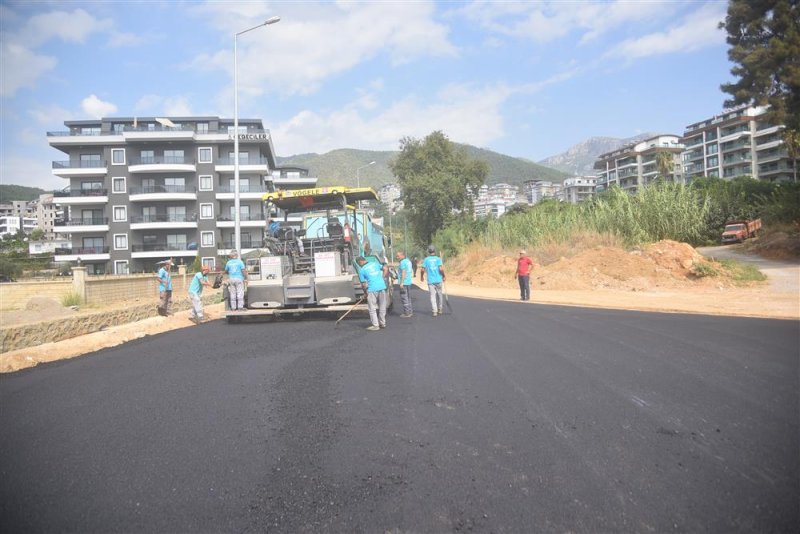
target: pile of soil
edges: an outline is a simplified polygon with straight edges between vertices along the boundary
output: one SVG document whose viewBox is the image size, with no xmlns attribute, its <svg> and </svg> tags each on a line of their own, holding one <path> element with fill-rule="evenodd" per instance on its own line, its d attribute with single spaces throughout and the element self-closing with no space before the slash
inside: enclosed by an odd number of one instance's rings
<svg viewBox="0 0 800 534">
<path fill-rule="evenodd" d="M 688 244 L 667 240 L 663 240 L 628 252 L 620 248 L 599 246 L 583 251 L 569 258 L 564 257 L 546 266 L 536 266 L 531 277 L 531 284 L 534 289 L 547 290 L 578 290 L 609 289 L 633 291 L 691 286 L 731 287 L 733 283 L 721 265 L 705 258 Z M 515 275 L 516 257 L 504 255 L 490 258 L 461 267 L 448 278 L 457 283 L 483 287 L 512 288 L 517 286 Z M 699 273 L 712 271 L 720 273 L 713 277 L 702 277 Z"/>
</svg>

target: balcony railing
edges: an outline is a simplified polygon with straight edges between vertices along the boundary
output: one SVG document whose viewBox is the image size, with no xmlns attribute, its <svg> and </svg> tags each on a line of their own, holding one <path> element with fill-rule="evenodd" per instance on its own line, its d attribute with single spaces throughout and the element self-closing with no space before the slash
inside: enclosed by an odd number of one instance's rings
<svg viewBox="0 0 800 534">
<path fill-rule="evenodd" d="M 70 255 L 93 254 L 102 254 L 109 253 L 110 247 L 106 246 L 100 246 L 98 247 L 89 247 L 71 248 L 59 247 L 55 248 L 55 255 Z"/>
<path fill-rule="evenodd" d="M 142 252 L 165 251 L 180 251 L 197 250 L 197 243 L 153 243 L 151 244 L 132 244 L 132 252 Z"/>
<path fill-rule="evenodd" d="M 241 193 L 262 193 L 269 192 L 269 188 L 265 185 L 261 184 L 249 184 L 240 182 L 239 191 Z M 236 189 L 232 186 L 221 186 L 218 190 L 218 192 L 223 193 L 233 193 Z"/>
<path fill-rule="evenodd" d="M 84 136 L 119 135 L 123 132 L 137 132 L 141 133 L 154 132 L 194 132 L 198 134 L 226 134 L 231 133 L 227 127 L 219 129 L 209 129 L 198 131 L 193 125 L 180 125 L 173 127 L 164 126 L 159 124 L 154 126 L 151 124 L 140 126 L 124 125 L 121 130 L 101 130 L 97 129 L 89 131 L 49 131 L 45 134 L 49 137 Z M 269 130 L 257 129 L 250 129 L 242 133 L 255 134 L 269 133 Z"/>
<path fill-rule="evenodd" d="M 129 165 L 166 164 L 164 165 L 175 164 L 194 164 L 194 161 L 185 156 L 145 156 L 147 157 L 129 158 Z"/>
<path fill-rule="evenodd" d="M 58 191 L 54 192 L 54 197 L 88 197 L 107 196 L 109 190 L 105 189 L 75 189 L 77 190 L 63 191 Z"/>
<path fill-rule="evenodd" d="M 240 221 L 266 221 L 265 217 L 263 213 L 258 213 L 254 214 L 240 214 Z M 217 221 L 234 221 L 234 215 L 222 215 L 217 217 Z"/>
<path fill-rule="evenodd" d="M 104 225 L 108 225 L 108 218 L 104 217 L 90 217 L 86 218 L 58 219 L 56 219 L 54 225 L 57 226 L 83 226 Z"/>
<path fill-rule="evenodd" d="M 240 166 L 245 165 L 268 165 L 268 160 L 264 157 L 240 157 L 239 162 Z M 215 164 L 222 165 L 235 165 L 235 157 L 219 157 Z"/>
<path fill-rule="evenodd" d="M 69 160 L 65 161 L 52 161 L 52 169 L 86 168 L 106 168 L 108 163 L 104 160 Z"/>
<path fill-rule="evenodd" d="M 733 164 L 743 162 L 749 162 L 753 161 L 750 153 L 742 155 L 726 156 L 723 157 L 723 164 Z"/>
<path fill-rule="evenodd" d="M 192 186 L 178 185 L 154 185 L 156 186 L 133 187 L 129 189 L 129 194 L 133 195 L 140 194 L 178 193 L 196 193 L 196 188 Z"/>
<path fill-rule="evenodd" d="M 131 223 L 157 223 L 161 222 L 170 223 L 174 223 L 195 222 L 197 219 L 196 214 L 186 214 L 182 215 L 172 214 L 157 214 L 153 215 L 139 215 L 131 217 Z"/>
</svg>

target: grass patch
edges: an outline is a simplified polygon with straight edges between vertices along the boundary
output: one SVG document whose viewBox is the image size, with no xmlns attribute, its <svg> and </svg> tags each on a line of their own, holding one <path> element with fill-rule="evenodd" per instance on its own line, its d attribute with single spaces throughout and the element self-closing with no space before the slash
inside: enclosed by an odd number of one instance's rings
<svg viewBox="0 0 800 534">
<path fill-rule="evenodd" d="M 719 260 L 719 262 L 728 272 L 732 280 L 739 283 L 759 282 L 767 280 L 767 277 L 758 268 L 753 265 L 741 263 L 735 260 L 725 259 Z"/>
<path fill-rule="evenodd" d="M 694 275 L 701 278 L 710 277 L 716 277 L 720 275 L 720 271 L 708 263 L 695 263 L 692 267 L 692 271 Z"/>
<path fill-rule="evenodd" d="M 78 306 L 82 304 L 82 297 L 76 292 L 73 291 L 66 294 L 61 297 L 61 304 L 65 307 Z"/>
</svg>

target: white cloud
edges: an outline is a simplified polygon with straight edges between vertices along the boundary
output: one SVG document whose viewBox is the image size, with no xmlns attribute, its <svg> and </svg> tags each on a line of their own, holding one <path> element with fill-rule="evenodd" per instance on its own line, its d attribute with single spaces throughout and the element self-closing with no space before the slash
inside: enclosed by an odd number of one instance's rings
<svg viewBox="0 0 800 534">
<path fill-rule="evenodd" d="M 77 118 L 75 114 L 55 104 L 43 107 L 38 107 L 28 111 L 29 115 L 39 124 L 46 126 L 52 126 L 63 123 L 63 121 L 73 120 Z"/>
<path fill-rule="evenodd" d="M 726 14 L 726 6 L 716 4 L 709 4 L 688 15 L 680 25 L 674 26 L 663 32 L 654 33 L 620 43 L 607 53 L 607 57 L 619 57 L 629 60 L 633 60 L 655 55 L 692 51 L 709 46 L 722 45 L 725 41 L 725 33 L 717 27 L 718 23 L 724 19 Z"/>
<path fill-rule="evenodd" d="M 43 74 L 55 68 L 57 62 L 55 58 L 36 54 L 23 46 L 5 42 L 0 45 L 0 97 L 11 97 L 20 89 L 34 87 L 37 79 Z"/>
<path fill-rule="evenodd" d="M 396 150 L 403 136 L 423 137 L 436 130 L 442 130 L 454 141 L 484 146 L 502 137 L 505 133 L 503 117 L 501 108 L 508 98 L 520 90 L 500 84 L 482 87 L 454 84 L 443 88 L 432 103 L 427 103 L 412 95 L 392 103 L 377 114 L 369 115 L 358 99 L 344 108 L 325 114 L 305 110 L 271 130 L 276 141 L 278 153 L 288 155 L 309 152 L 323 152 L 342 147 L 357 147 L 361 149 L 384 150 Z"/>
<path fill-rule="evenodd" d="M 82 9 L 76 9 L 70 12 L 66 11 L 53 11 L 32 16 L 28 21 L 23 29 L 17 33 L 16 39 L 32 47 L 38 46 L 52 39 L 59 39 L 66 42 L 84 43 L 92 33 L 110 31 L 114 25 L 112 19 L 99 19 Z"/>
<path fill-rule="evenodd" d="M 452 57 L 458 54 L 456 47 L 448 40 L 448 28 L 434 20 L 435 6 L 426 2 L 353 4 L 341 2 L 310 4 L 280 4 L 282 22 L 240 36 L 238 40 L 239 87 L 240 95 L 260 96 L 267 88 L 285 94 L 309 94 L 318 90 L 324 80 L 345 72 L 364 62 L 386 53 L 395 65 L 426 57 Z M 210 2 L 201 7 L 202 14 L 230 35 L 247 28 L 274 14 L 258 6 Z M 187 68 L 213 71 L 224 70 L 232 79 L 233 47 L 195 57 Z M 230 21 L 238 21 L 235 28 Z"/>
<path fill-rule="evenodd" d="M 92 94 L 81 101 L 81 107 L 86 116 L 93 118 L 101 118 L 109 116 L 117 112 L 117 106 L 112 103 L 100 100 L 96 95 Z"/>
<path fill-rule="evenodd" d="M 673 13 L 679 7 L 669 2 L 632 2 L 628 0 L 618 0 L 611 2 L 498 2 L 486 0 L 478 0 L 452 12 L 453 15 L 460 15 L 472 20 L 491 32 L 510 37 L 545 43 L 567 36 L 575 32 L 581 34 L 580 42 L 585 43 L 624 25 L 647 21 Z"/>
</svg>

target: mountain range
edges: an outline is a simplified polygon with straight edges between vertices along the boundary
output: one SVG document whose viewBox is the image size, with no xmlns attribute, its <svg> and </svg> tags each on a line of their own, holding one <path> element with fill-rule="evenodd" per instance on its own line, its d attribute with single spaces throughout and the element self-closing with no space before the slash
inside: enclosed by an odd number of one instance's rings
<svg viewBox="0 0 800 534">
<path fill-rule="evenodd" d="M 652 133 L 644 133 L 624 139 L 609 137 L 593 137 L 572 146 L 566 151 L 539 161 L 539 164 L 573 175 L 587 176 L 595 174 L 593 166 L 599 155 L 616 150 L 628 144 L 633 144 L 654 136 Z"/>
</svg>

